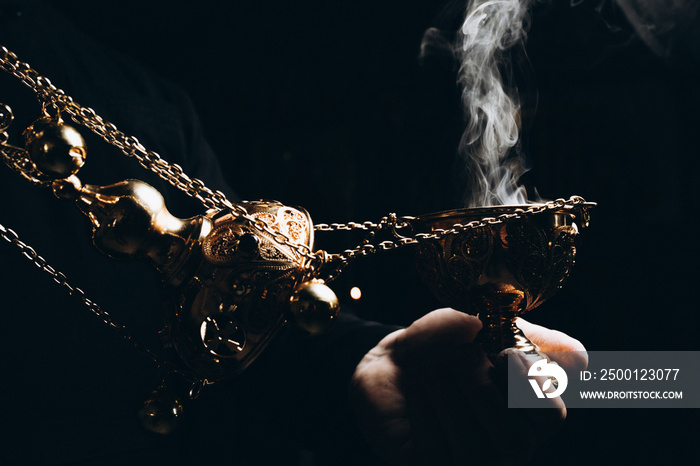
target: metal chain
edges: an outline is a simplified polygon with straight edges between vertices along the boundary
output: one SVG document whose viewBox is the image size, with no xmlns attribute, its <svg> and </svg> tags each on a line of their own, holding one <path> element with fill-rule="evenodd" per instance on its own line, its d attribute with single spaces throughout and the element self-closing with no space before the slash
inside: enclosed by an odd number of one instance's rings
<svg viewBox="0 0 700 466">
<path fill-rule="evenodd" d="M 385 228 L 390 225 L 391 219 L 396 214 L 390 214 L 390 216 L 383 217 L 379 223 L 374 223 L 370 221 L 366 221 L 361 223 L 354 222 L 323 224 L 316 224 L 313 228 L 317 231 L 327 232 L 332 231 L 353 231 L 357 230 L 372 231 L 377 231 Z"/>
<path fill-rule="evenodd" d="M 354 230 L 377 231 L 392 227 L 399 239 L 383 241 L 377 244 L 366 241 L 354 248 L 346 250 L 342 253 L 329 256 L 329 262 L 335 263 L 328 275 L 327 282 L 333 281 L 355 258 L 368 256 L 378 252 L 392 250 L 430 240 L 438 240 L 447 236 L 459 234 L 466 231 L 504 223 L 508 220 L 549 211 L 572 207 L 586 203 L 585 199 L 580 196 L 573 196 L 568 199 L 561 198 L 541 204 L 535 204 L 493 217 L 486 217 L 463 224 L 455 224 L 449 229 L 436 229 L 429 233 L 420 232 L 408 237 L 398 235 L 396 230 L 407 226 L 410 222 L 405 219 L 399 218 L 394 214 L 385 217 L 377 224 L 371 222 L 338 224 L 319 224 L 315 227 L 320 231 L 350 231 Z"/>
<path fill-rule="evenodd" d="M 0 45 L 0 68 L 18 78 L 22 83 L 33 91 L 41 103 L 43 113 L 48 116 L 51 109 L 59 119 L 63 111 L 76 123 L 84 126 L 129 157 L 135 158 L 142 167 L 154 173 L 163 180 L 198 201 L 208 209 L 227 210 L 234 216 L 245 220 L 258 232 L 267 234 L 280 245 L 292 249 L 309 262 L 305 265 L 310 269 L 318 271 L 323 265 L 327 283 L 332 281 L 356 258 L 440 238 L 470 230 L 503 223 L 509 219 L 573 206 L 586 202 L 582 197 L 574 196 L 567 200 L 562 199 L 534 205 L 495 217 L 489 217 L 463 224 L 456 224 L 445 230 L 438 229 L 430 233 L 417 233 L 409 237 L 399 235 L 397 230 L 411 225 L 407 218 L 400 219 L 393 213 L 378 222 L 316 224 L 314 229 L 318 231 L 348 231 L 361 230 L 370 232 L 369 236 L 358 246 L 338 254 L 328 254 L 323 251 L 314 252 L 305 244 L 295 242 L 281 232 L 273 229 L 261 219 L 251 216 L 243 206 L 231 203 L 221 191 L 212 191 L 199 179 L 189 177 L 179 165 L 167 163 L 158 153 L 146 149 L 136 137 L 126 135 L 113 124 L 101 118 L 92 108 L 80 106 L 62 90 L 53 85 L 48 78 L 42 76 L 5 47 Z M 16 233 L 0 224 L 0 237 L 18 248 L 25 257 L 37 267 L 46 273 L 71 296 L 76 298 L 93 314 L 155 363 L 157 367 L 181 376 L 195 385 L 207 383 L 178 368 L 135 340 L 126 327 L 118 323 L 80 289 L 69 284 L 65 275 L 54 268 L 30 246 L 20 240 Z M 43 184 L 44 180 L 33 171 L 31 161 L 20 159 L 11 161 L 21 173 L 33 183 Z M 392 229 L 397 239 L 373 244 L 372 240 L 378 231 Z M 0 137 L 2 143 L 7 143 L 7 136 L 4 132 Z"/>
<path fill-rule="evenodd" d="M 125 326 L 117 322 L 95 302 L 88 298 L 83 290 L 68 283 L 66 275 L 53 267 L 30 246 L 22 241 L 15 231 L 0 224 L 0 238 L 17 247 L 24 256 L 38 268 L 49 275 L 57 285 L 65 290 L 70 296 L 75 298 L 106 325 L 114 330 L 125 340 L 155 363 L 157 367 L 182 376 L 187 380 L 193 380 L 192 375 L 182 371 L 171 363 L 163 359 L 155 353 L 138 342 L 129 332 Z"/>
<path fill-rule="evenodd" d="M 307 244 L 295 242 L 283 233 L 275 230 L 261 219 L 251 216 L 243 206 L 231 203 L 221 191 L 213 191 L 205 186 L 204 182 L 196 178 L 190 178 L 179 165 L 167 163 L 157 152 L 147 150 L 136 137 L 126 135 L 113 124 L 101 118 L 92 108 L 80 106 L 61 89 L 52 84 L 48 78 L 40 75 L 26 63 L 19 60 L 18 56 L 2 45 L 0 52 L 0 69 L 12 74 L 33 91 L 44 105 L 49 105 L 59 112 L 66 112 L 73 121 L 88 128 L 108 143 L 116 147 L 126 155 L 135 158 L 141 166 L 151 171 L 169 184 L 201 202 L 206 208 L 220 210 L 229 210 L 233 216 L 245 219 L 256 230 L 267 233 L 279 244 L 293 249 L 300 255 L 310 261 L 310 266 L 317 267 L 325 259 L 325 254 L 315 254 Z"/>
<path fill-rule="evenodd" d="M 211 191 L 201 180 L 187 176 L 180 165 L 168 163 L 155 152 L 147 150 L 135 137 L 124 134 L 113 124 L 104 120 L 90 108 L 80 106 L 62 90 L 53 85 L 49 79 L 40 75 L 26 63 L 20 61 L 16 55 L 3 46 L 0 50 L 0 68 L 20 79 L 22 83 L 33 90 L 44 106 L 51 105 L 58 113 L 65 112 L 77 123 L 83 125 L 130 157 L 134 157 L 140 164 L 176 188 L 201 202 L 205 207 L 218 210 L 227 209 L 235 216 L 246 220 L 256 230 L 269 234 L 279 245 L 289 247 L 311 262 L 307 265 L 315 270 L 327 262 L 334 263 L 333 271 L 326 280 L 331 281 L 353 259 L 375 253 L 380 250 L 390 250 L 424 241 L 437 239 L 471 229 L 502 223 L 509 219 L 575 205 L 585 202 L 580 196 L 573 196 L 569 200 L 559 199 L 542 204 L 534 204 L 524 209 L 517 209 L 513 212 L 473 221 L 463 225 L 457 223 L 450 230 L 437 230 L 431 233 L 418 233 L 411 237 L 402 237 L 394 241 L 384 241 L 376 245 L 366 240 L 355 248 L 336 254 L 328 254 L 322 251 L 315 253 L 306 244 L 296 243 L 284 234 L 273 229 L 261 219 L 253 217 L 240 205 L 231 203 L 221 191 Z M 378 222 L 317 224 L 314 229 L 320 231 L 361 230 L 375 232 L 388 228 L 401 228 L 394 213 Z"/>
</svg>

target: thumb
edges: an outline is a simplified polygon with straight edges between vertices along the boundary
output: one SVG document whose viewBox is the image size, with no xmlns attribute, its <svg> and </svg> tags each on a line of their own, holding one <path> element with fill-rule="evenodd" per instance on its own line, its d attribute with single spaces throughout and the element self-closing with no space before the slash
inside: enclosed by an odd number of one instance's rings
<svg viewBox="0 0 700 466">
<path fill-rule="evenodd" d="M 433 311 L 412 323 L 405 331 L 398 334 L 395 343 L 396 349 L 409 352 L 440 348 L 452 348 L 473 342 L 477 334 L 482 327 L 482 323 L 477 317 L 448 308 L 442 308 Z"/>
</svg>

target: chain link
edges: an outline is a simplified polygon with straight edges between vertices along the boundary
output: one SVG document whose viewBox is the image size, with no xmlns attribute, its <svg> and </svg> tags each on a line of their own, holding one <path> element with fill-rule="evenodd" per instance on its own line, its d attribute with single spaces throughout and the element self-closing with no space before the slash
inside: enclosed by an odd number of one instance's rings
<svg viewBox="0 0 700 466">
<path fill-rule="evenodd" d="M 449 235 L 455 235 L 467 230 L 502 223 L 511 218 L 553 210 L 585 202 L 581 197 L 574 196 L 568 200 L 560 199 L 542 204 L 537 204 L 492 218 L 486 218 L 463 225 L 457 224 L 448 230 L 437 230 L 431 233 L 419 233 L 409 238 L 401 238 L 395 241 L 384 241 L 376 245 L 367 240 L 355 248 L 339 254 L 314 253 L 308 245 L 295 242 L 281 232 L 274 230 L 263 220 L 249 215 L 243 206 L 231 203 L 221 191 L 211 191 L 201 180 L 187 176 L 180 165 L 167 163 L 158 153 L 146 149 L 136 137 L 126 135 L 113 124 L 104 120 L 91 108 L 78 105 L 62 90 L 53 85 L 48 78 L 41 76 L 26 63 L 20 61 L 16 55 L 3 46 L 0 51 L 0 68 L 20 79 L 22 83 L 33 90 L 44 106 L 51 106 L 59 112 L 65 112 L 77 123 L 86 127 L 128 156 L 136 159 L 140 165 L 154 173 L 169 184 L 196 199 L 206 208 L 231 211 L 232 215 L 246 220 L 257 231 L 266 233 L 282 246 L 290 248 L 309 261 L 308 267 L 316 269 L 326 261 L 337 264 L 328 279 L 333 279 L 352 259 L 382 251 L 394 249 L 427 240 L 434 240 Z M 407 223 L 399 224 L 395 214 L 391 214 L 378 222 L 317 224 L 314 228 L 318 231 L 343 231 L 364 230 L 373 233 L 389 228 L 402 228 Z"/>
<path fill-rule="evenodd" d="M 330 255 L 327 261 L 333 264 L 328 273 L 327 282 L 333 281 L 355 258 L 368 256 L 378 252 L 392 250 L 426 241 L 437 240 L 447 236 L 456 235 L 466 231 L 504 223 L 509 220 L 529 215 L 533 215 L 548 211 L 560 210 L 566 208 L 571 208 L 586 202 L 582 196 L 573 196 L 568 199 L 561 198 L 541 204 L 535 204 L 493 217 L 486 217 L 463 224 L 455 224 L 449 229 L 436 229 L 429 233 L 420 232 L 408 237 L 398 235 L 396 230 L 410 225 L 409 219 L 399 218 L 394 214 L 385 217 L 377 224 L 370 222 L 356 223 L 356 222 L 326 224 L 317 224 L 317 231 L 344 231 L 361 230 L 375 232 L 388 228 L 392 228 L 398 237 L 395 241 L 387 240 L 374 245 L 367 240 L 353 249 L 346 250 L 341 253 Z"/>
<path fill-rule="evenodd" d="M 35 93 L 41 104 L 43 115 L 58 118 L 65 112 L 76 123 L 85 127 L 172 186 L 198 201 L 208 209 L 229 211 L 233 216 L 244 220 L 259 233 L 265 233 L 281 246 L 291 249 L 307 260 L 305 267 L 319 275 L 322 268 L 326 282 L 332 281 L 355 259 L 377 253 L 396 249 L 426 241 L 438 240 L 449 235 L 457 235 L 465 231 L 503 223 L 510 219 L 552 210 L 557 210 L 585 203 L 583 198 L 574 195 L 569 200 L 559 199 L 542 204 L 536 204 L 494 217 L 487 217 L 464 224 L 455 224 L 449 229 L 440 229 L 427 233 L 416 233 L 408 237 L 399 235 L 397 231 L 410 226 L 410 219 L 398 217 L 393 213 L 375 223 L 369 221 L 325 224 L 316 224 L 313 229 L 320 232 L 335 231 L 365 231 L 369 233 L 363 242 L 354 248 L 335 254 L 328 254 L 324 251 L 313 252 L 308 245 L 296 242 L 281 232 L 273 229 L 264 220 L 251 216 L 243 206 L 230 202 L 222 191 L 212 191 L 199 178 L 189 178 L 180 165 L 168 163 L 158 153 L 149 150 L 135 137 L 126 135 L 113 124 L 101 118 L 92 108 L 80 106 L 69 96 L 3 46 L 0 46 L 0 68 L 16 77 Z M 0 238 L 17 247 L 24 256 L 37 267 L 50 276 L 55 283 L 136 349 L 148 357 L 159 368 L 178 375 L 193 383 L 193 388 L 208 383 L 180 369 L 134 339 L 126 327 L 116 321 L 80 289 L 70 284 L 64 274 L 53 267 L 30 246 L 22 241 L 14 231 L 0 224 Z M 7 158 L 3 150 L 3 159 L 34 184 L 46 184 L 49 180 L 36 170 L 30 160 L 17 154 Z M 397 239 L 373 243 L 376 233 L 390 229 Z M 0 136 L 0 143 L 6 144 L 8 135 L 3 132 Z M 190 395 L 193 399 L 197 394 L 191 391 Z"/>
<path fill-rule="evenodd" d="M 129 332 L 125 326 L 117 322 L 95 302 L 88 298 L 83 290 L 70 284 L 65 274 L 57 270 L 52 266 L 30 246 L 22 241 L 15 231 L 0 224 L 0 238 L 17 247 L 22 254 L 38 268 L 50 276 L 55 283 L 66 291 L 68 295 L 76 299 L 107 326 L 115 330 L 121 338 L 129 342 L 132 346 L 152 360 L 158 367 L 180 375 L 190 380 L 193 376 L 182 371 L 171 363 L 163 359 L 155 353 L 138 342 Z"/>
<path fill-rule="evenodd" d="M 53 85 L 48 78 L 41 76 L 26 63 L 20 61 L 16 55 L 3 46 L 0 50 L 0 68 L 16 77 L 36 94 L 43 105 L 49 105 L 61 112 L 68 114 L 74 122 L 84 126 L 129 157 L 135 158 L 141 166 L 151 171 L 174 187 L 196 199 L 208 209 L 229 210 L 233 216 L 244 219 L 260 232 L 265 232 L 281 245 L 290 248 L 309 261 L 312 267 L 319 267 L 323 255 L 315 254 L 307 244 L 295 242 L 282 233 L 273 229 L 263 220 L 251 216 L 243 206 L 231 203 L 221 191 L 213 191 L 205 186 L 204 182 L 196 178 L 191 178 L 185 174 L 181 166 L 168 163 L 156 152 L 147 150 L 136 137 L 126 135 L 113 124 L 101 118 L 92 108 L 80 106 L 62 90 Z"/>
<path fill-rule="evenodd" d="M 559 199 L 542 204 L 536 204 L 494 217 L 489 217 L 463 224 L 456 224 L 450 229 L 416 234 L 411 237 L 400 237 L 393 241 L 384 241 L 373 245 L 371 240 L 377 232 L 391 228 L 395 231 L 408 225 L 406 220 L 400 223 L 395 213 L 385 217 L 379 222 L 317 224 L 314 228 L 318 231 L 369 231 L 371 236 L 356 247 L 337 254 L 328 254 L 322 251 L 314 253 L 308 245 L 295 242 L 281 232 L 274 230 L 263 220 L 250 215 L 243 206 L 231 203 L 221 191 L 211 191 L 201 180 L 187 176 L 180 165 L 167 163 L 158 153 L 146 149 L 136 137 L 126 135 L 113 124 L 104 120 L 91 108 L 78 105 L 62 90 L 53 85 L 48 78 L 41 76 L 26 63 L 20 61 L 14 53 L 4 47 L 0 48 L 0 68 L 20 79 L 22 83 L 34 91 L 45 109 L 49 105 L 59 114 L 65 111 L 75 123 L 86 127 L 128 156 L 136 159 L 140 165 L 154 173 L 169 184 L 196 199 L 206 208 L 230 211 L 232 215 L 246 220 L 256 231 L 266 233 L 281 246 L 290 248 L 309 261 L 307 267 L 317 270 L 328 261 L 327 281 L 331 281 L 354 259 L 381 251 L 391 250 L 429 240 L 436 240 L 449 235 L 456 235 L 464 231 L 502 223 L 509 219 L 582 204 L 586 200 L 576 195 L 567 200 Z"/>
</svg>

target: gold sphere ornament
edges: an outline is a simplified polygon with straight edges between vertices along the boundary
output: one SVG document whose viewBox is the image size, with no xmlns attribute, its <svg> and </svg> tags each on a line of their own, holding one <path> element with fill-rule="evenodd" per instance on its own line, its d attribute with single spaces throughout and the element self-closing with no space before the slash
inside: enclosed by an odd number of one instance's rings
<svg viewBox="0 0 700 466">
<path fill-rule="evenodd" d="M 319 334 L 325 332 L 331 327 L 339 312 L 339 302 L 334 292 L 321 279 L 312 279 L 312 280 L 302 283 L 294 292 L 290 299 L 291 307 L 291 311 L 297 326 L 311 334 Z"/>
<path fill-rule="evenodd" d="M 13 113 L 10 107 L 4 104 L 0 104 L 0 131 L 3 131 L 8 128 L 14 119 Z"/>
<path fill-rule="evenodd" d="M 73 201 L 71 200 L 76 200 L 81 193 L 82 185 L 81 181 L 74 174 L 64 179 L 54 180 L 51 185 L 54 194 L 58 199 Z"/>
<path fill-rule="evenodd" d="M 183 407 L 180 401 L 164 387 L 160 387 L 154 390 L 146 401 L 142 405 L 138 413 L 141 422 L 145 429 L 150 432 L 164 435 L 172 433 L 176 429 L 180 422 L 183 411 Z"/>
<path fill-rule="evenodd" d="M 25 130 L 23 134 L 25 138 L 25 146 L 31 160 L 38 171 L 50 177 L 57 179 L 66 178 L 78 172 L 85 162 L 86 154 L 86 145 L 80 133 L 72 127 L 54 119 L 43 118 L 38 120 Z"/>
</svg>

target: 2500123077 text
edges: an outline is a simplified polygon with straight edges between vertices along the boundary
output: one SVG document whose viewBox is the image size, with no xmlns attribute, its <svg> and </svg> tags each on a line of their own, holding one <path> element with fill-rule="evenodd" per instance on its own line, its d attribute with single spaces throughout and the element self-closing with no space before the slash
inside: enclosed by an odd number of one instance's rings
<svg viewBox="0 0 700 466">
<path fill-rule="evenodd" d="M 680 369 L 676 368 L 672 369 L 653 369 L 649 368 L 635 369 L 617 369 L 605 368 L 600 370 L 600 373 L 588 371 L 580 371 L 580 380 L 584 381 L 588 380 L 615 381 L 666 381 L 677 380 Z"/>
</svg>

